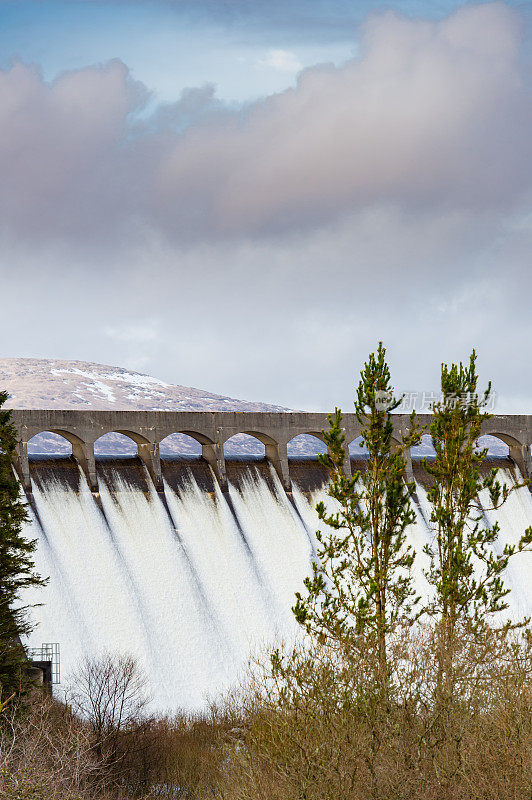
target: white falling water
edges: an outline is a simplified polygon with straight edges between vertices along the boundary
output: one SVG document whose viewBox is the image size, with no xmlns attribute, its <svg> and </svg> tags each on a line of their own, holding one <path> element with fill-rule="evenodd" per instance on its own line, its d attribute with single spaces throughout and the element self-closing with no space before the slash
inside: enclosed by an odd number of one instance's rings
<svg viewBox="0 0 532 800">
<path fill-rule="evenodd" d="M 44 492 L 34 483 L 35 510 L 26 534 L 39 541 L 35 559 L 39 574 L 50 577 L 46 588 L 28 592 L 24 601 L 42 603 L 30 613 L 37 625 L 29 644 L 37 647 L 42 642 L 60 642 L 63 688 L 81 659 L 106 651 L 132 654 L 149 676 L 154 709 L 196 711 L 238 682 L 252 653 L 295 638 L 297 627 L 291 612 L 295 593 L 311 570 L 318 521 L 314 506 L 319 499 L 327 499 L 324 488 L 309 496 L 294 486 L 292 505 L 274 476 L 274 491 L 251 465 L 238 489 L 230 486 L 231 509 L 221 491 L 213 497 L 199 488 L 191 471 L 186 487 L 178 492 L 165 485 L 166 509 L 152 486 L 149 496 L 122 480 L 117 468 L 111 491 L 105 480 L 100 480 L 101 511 L 81 475 L 79 493 L 49 476 Z M 503 543 L 515 541 L 532 521 L 532 495 L 525 487 L 512 494 L 506 506 L 497 513 Z M 532 554 L 517 558 L 506 575 L 511 592 L 511 612 L 516 617 L 532 611 L 529 580 L 532 574 Z M 430 537 L 429 512 L 424 488 L 418 484 L 417 520 L 408 537 L 419 556 L 415 580 L 420 591 L 426 591 L 421 550 Z M 511 482 L 510 471 L 503 471 L 502 478 Z M 488 520 L 493 521 L 493 512 L 485 511 Z"/>
</svg>

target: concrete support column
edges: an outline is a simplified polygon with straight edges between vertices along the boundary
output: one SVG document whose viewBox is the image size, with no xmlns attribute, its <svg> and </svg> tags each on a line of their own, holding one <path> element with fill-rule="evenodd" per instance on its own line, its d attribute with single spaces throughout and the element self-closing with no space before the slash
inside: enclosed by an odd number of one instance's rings
<svg viewBox="0 0 532 800">
<path fill-rule="evenodd" d="M 404 451 L 404 456 L 406 463 L 406 479 L 408 483 L 414 481 L 413 467 L 412 463 L 411 448 L 409 448 Z"/>
<path fill-rule="evenodd" d="M 30 475 L 28 454 L 27 449 L 27 442 L 23 441 L 19 441 L 17 444 L 15 460 L 14 464 L 23 488 L 26 493 L 27 494 L 32 492 L 32 488 Z"/>
<path fill-rule="evenodd" d="M 228 484 L 226 471 L 225 458 L 223 448 L 223 443 L 218 442 L 212 443 L 202 444 L 202 457 L 208 462 L 214 473 L 223 491 L 224 491 L 228 488 Z"/>
<path fill-rule="evenodd" d="M 510 458 L 518 468 L 523 478 L 526 479 L 530 477 L 530 447 L 527 445 L 515 445 L 509 447 L 509 454 Z"/>
<path fill-rule="evenodd" d="M 163 491 L 163 483 L 159 447 L 158 443 L 138 443 L 138 454 L 148 471 L 158 492 Z"/>
<path fill-rule="evenodd" d="M 94 446 L 94 442 L 72 442 L 72 453 L 85 475 L 88 485 L 93 493 L 98 493 L 99 489 L 95 465 Z"/>
<path fill-rule="evenodd" d="M 271 462 L 275 469 L 285 491 L 290 492 L 291 490 L 291 484 L 287 452 L 287 443 L 273 443 L 271 444 L 265 444 L 265 450 L 266 458 Z"/>
<path fill-rule="evenodd" d="M 405 477 L 407 482 L 415 481 L 414 480 L 412 461 L 411 450 L 412 449 L 408 448 L 404 450 L 403 455 L 406 463 L 405 468 Z M 391 452 L 395 453 L 399 450 L 400 446 L 399 442 L 395 440 L 392 440 L 391 447 Z"/>
</svg>

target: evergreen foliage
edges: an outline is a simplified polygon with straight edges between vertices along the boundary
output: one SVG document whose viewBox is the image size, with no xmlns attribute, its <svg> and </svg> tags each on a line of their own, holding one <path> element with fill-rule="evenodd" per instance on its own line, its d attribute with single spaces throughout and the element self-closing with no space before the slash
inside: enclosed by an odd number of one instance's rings
<svg viewBox="0 0 532 800">
<path fill-rule="evenodd" d="M 532 545 L 532 528 L 527 529 L 516 545 L 498 546 L 499 523 L 488 524 L 478 499 L 481 492 L 487 493 L 492 510 L 499 509 L 507 499 L 510 493 L 527 482 L 509 487 L 497 480 L 497 468 L 493 469 L 483 476 L 480 469 L 489 451 L 478 447 L 482 424 L 492 416 L 485 410 L 491 391 L 490 383 L 482 396 L 477 393 L 476 353 L 473 349 L 468 365 L 442 364 L 441 373 L 442 400 L 433 406 L 433 418 L 430 429 L 435 455 L 433 460 L 424 459 L 424 467 L 434 481 L 428 492 L 428 499 L 432 507 L 431 520 L 435 533 L 434 542 L 424 548 L 431 564 L 426 574 L 434 594 L 426 609 L 439 626 L 441 641 L 441 679 L 451 691 L 455 636 L 475 633 L 507 608 L 506 597 L 509 591 L 504 585 L 503 575 L 511 557 Z"/>
<path fill-rule="evenodd" d="M 318 549 L 312 577 L 305 579 L 307 596 L 296 595 L 297 601 L 293 610 L 297 620 L 322 642 L 340 641 L 347 647 L 373 646 L 378 654 L 379 673 L 378 680 L 381 686 L 386 679 L 387 636 L 398 620 L 408 617 L 416 601 L 410 575 L 415 552 L 406 543 L 405 530 L 415 519 L 411 501 L 415 483 L 406 481 L 406 451 L 420 440 L 420 431 L 413 413 L 410 422 L 410 431 L 396 443 L 391 413 L 401 402 L 394 398 L 389 368 L 385 358 L 385 349 L 380 342 L 376 353 L 370 355 L 361 373 L 355 404 L 356 415 L 362 427 L 362 436 L 368 451 L 366 467 L 351 477 L 345 476 L 344 465 L 347 454 L 340 410 L 329 416 L 330 429 L 322 432 L 330 454 L 319 459 L 330 470 L 331 482 L 327 492 L 335 503 L 335 510 L 328 510 L 322 501 L 317 506 L 318 517 L 329 529 L 325 532 L 317 531 Z"/>
<path fill-rule="evenodd" d="M 13 471 L 13 462 L 16 450 L 16 430 L 11 421 L 11 412 L 2 408 L 8 396 L 6 392 L 0 392 L 0 700 L 23 690 L 25 682 L 24 660 L 25 656 L 20 640 L 21 636 L 29 633 L 31 629 L 26 613 L 26 608 L 20 606 L 20 595 L 22 590 L 31 586 L 42 586 L 45 582 L 35 572 L 32 557 L 37 542 L 27 540 L 22 534 L 23 525 L 27 518 L 25 505 L 21 500 L 19 483 Z"/>
</svg>

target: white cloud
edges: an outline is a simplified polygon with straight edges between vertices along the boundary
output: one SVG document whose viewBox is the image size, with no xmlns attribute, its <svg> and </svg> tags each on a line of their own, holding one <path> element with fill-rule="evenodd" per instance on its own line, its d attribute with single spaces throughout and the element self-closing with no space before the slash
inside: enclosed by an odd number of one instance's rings
<svg viewBox="0 0 532 800">
<path fill-rule="evenodd" d="M 258 67 L 273 69 L 279 72 L 296 73 L 300 71 L 303 67 L 296 55 L 292 52 L 280 49 L 270 49 L 264 58 L 257 60 Z"/>
</svg>

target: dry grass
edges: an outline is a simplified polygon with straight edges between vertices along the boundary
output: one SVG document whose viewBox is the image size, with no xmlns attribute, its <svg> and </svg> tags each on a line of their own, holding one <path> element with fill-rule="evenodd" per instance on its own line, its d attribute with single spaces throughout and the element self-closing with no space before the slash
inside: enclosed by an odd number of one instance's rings
<svg viewBox="0 0 532 800">
<path fill-rule="evenodd" d="M 357 663 L 346 663 L 338 652 L 324 654 L 322 650 L 300 652 L 277 671 L 274 682 L 266 678 L 247 704 L 249 731 L 244 744 L 234 755 L 220 795 L 229 800 L 412 800 L 531 800 L 532 791 L 532 663 L 529 643 L 524 640 L 508 640 L 491 633 L 462 639 L 456 658 L 456 679 L 454 696 L 444 699 L 435 697 L 435 639 L 431 633 L 399 636 L 392 658 L 394 672 L 390 694 L 384 699 L 374 694 L 371 682 L 371 653 L 366 659 L 361 651 Z"/>
<path fill-rule="evenodd" d="M 48 696 L 39 692 L 35 694 L 30 704 L 21 712 L 8 705 L 3 714 L 0 726 L 0 797 L 6 800 L 90 800 L 106 796 L 90 790 L 96 786 L 102 776 L 100 768 L 93 755 L 87 728 L 79 722 L 68 708 L 55 702 Z"/>
<path fill-rule="evenodd" d="M 267 668 L 249 689 L 237 712 L 215 710 L 200 717 L 128 718 L 126 724 L 103 731 L 89 719 L 83 721 L 68 708 L 37 692 L 25 714 L 10 718 L 5 710 L 0 716 L 0 798 L 7 800 L 100 800 L 171 798 L 194 800 L 442 800 L 529 800 L 532 796 L 532 647 L 526 637 L 502 636 L 489 631 L 477 636 L 464 634 L 456 648 L 453 696 L 441 699 L 436 693 L 437 642 L 431 630 L 397 634 L 390 656 L 392 677 L 387 698 L 375 693 L 375 653 L 361 646 L 357 652 L 312 646 L 281 661 L 273 671 Z M 106 746 L 111 732 L 112 748 Z"/>
<path fill-rule="evenodd" d="M 112 741 L 97 739 L 91 721 L 83 721 L 66 706 L 38 692 L 24 713 L 5 717 L 0 725 L 0 799 L 7 800 L 113 800 L 119 798 L 199 798 L 213 796 L 227 758 L 228 742 L 233 740 L 235 722 L 231 715 L 215 713 L 194 717 L 182 715 L 171 718 L 129 720 L 127 725 L 112 734 Z"/>
</svg>

